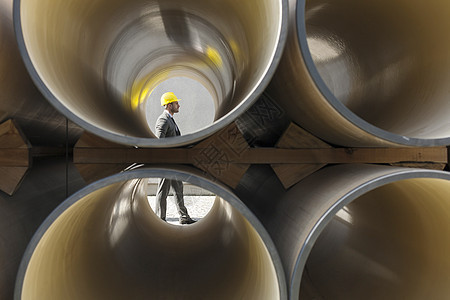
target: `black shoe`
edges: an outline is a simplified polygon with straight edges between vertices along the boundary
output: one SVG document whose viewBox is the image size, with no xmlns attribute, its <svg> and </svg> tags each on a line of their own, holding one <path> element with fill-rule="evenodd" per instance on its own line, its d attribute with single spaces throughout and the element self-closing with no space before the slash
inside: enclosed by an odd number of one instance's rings
<svg viewBox="0 0 450 300">
<path fill-rule="evenodd" d="M 180 219 L 179 223 L 182 224 L 192 224 L 196 222 L 196 221 L 192 219 L 189 217 L 185 218 L 180 218 Z"/>
</svg>

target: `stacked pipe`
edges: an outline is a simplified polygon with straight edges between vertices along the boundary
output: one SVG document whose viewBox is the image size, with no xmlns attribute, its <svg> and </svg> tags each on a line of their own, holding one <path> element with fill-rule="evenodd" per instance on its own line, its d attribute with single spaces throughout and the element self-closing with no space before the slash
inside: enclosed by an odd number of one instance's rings
<svg viewBox="0 0 450 300">
<path fill-rule="evenodd" d="M 283 273 L 279 259 L 269 237 L 261 224 L 237 197 L 225 187 L 196 175 L 196 170 L 152 168 L 135 170 L 107 178 L 75 194 L 49 216 L 31 243 L 20 270 L 17 297 L 21 299 L 140 299 L 144 298 L 167 299 L 188 298 L 248 299 L 282 299 L 286 297 Z M 213 192 L 217 197 L 214 205 L 208 215 L 194 225 L 181 227 L 167 224 L 152 212 L 147 199 L 147 178 L 162 177 L 186 181 Z"/>
<path fill-rule="evenodd" d="M 14 1 L 19 48 L 29 72 L 43 95 L 64 115 L 90 132 L 113 142 L 137 146 L 168 147 L 189 145 L 210 135 L 229 124 L 252 104 L 267 85 L 280 57 L 285 36 L 287 7 L 285 1 L 254 1 L 250 3 L 194 1 L 189 3 L 172 1 L 102 1 L 87 4 L 83 1 L 67 1 L 56 4 L 52 1 Z M 169 171 L 163 168 L 128 171 L 95 183 L 69 198 L 48 217 L 36 234 L 24 256 L 16 285 L 15 298 L 20 299 L 113 299 L 154 297 L 159 298 L 232 298 L 285 299 L 287 295 L 280 259 L 265 229 L 241 201 L 219 184 L 208 183 L 204 174 L 197 178 L 193 169 Z M 215 121 L 211 126 L 189 135 L 163 140 L 155 139 L 146 119 L 146 101 L 150 92 L 162 81 L 175 76 L 185 76 L 201 82 L 213 96 Z M 206 185 L 217 195 L 216 203 L 208 216 L 196 224 L 185 228 L 173 228 L 157 219 L 148 205 L 143 177 L 164 177 L 181 179 L 201 186 Z"/>
<path fill-rule="evenodd" d="M 53 105 L 70 119 L 84 128 L 106 139 L 135 146 L 176 146 L 187 145 L 206 137 L 229 124 L 252 104 L 268 83 L 279 59 L 284 41 L 286 22 L 285 18 L 287 7 L 285 1 L 251 1 L 243 5 L 235 1 L 212 3 L 205 1 L 123 1 L 101 1 L 88 5 L 81 1 L 68 1 L 56 5 L 51 1 L 26 1 L 15 1 L 15 13 L 20 48 L 26 64 L 37 85 Z M 215 122 L 208 127 L 191 134 L 164 141 L 155 139 L 146 119 L 147 98 L 153 89 L 164 80 L 178 75 L 199 81 L 211 92 L 215 107 Z M 44 15 L 46 22 L 40 22 Z"/>
<path fill-rule="evenodd" d="M 449 172 L 374 165 L 337 165 L 326 167 L 311 175 L 286 192 L 269 168 L 260 167 L 251 169 L 236 193 L 266 226 L 282 258 L 291 299 L 423 299 L 446 299 L 450 293 L 448 282 L 450 267 L 447 253 L 450 249 L 449 231 L 450 219 L 450 176 Z"/>
<path fill-rule="evenodd" d="M 198 143 L 236 120 L 245 137 L 251 131 L 259 133 L 254 145 L 271 145 L 275 135 L 262 127 L 255 131 L 243 112 L 251 109 L 263 91 L 283 110 L 277 129 L 292 120 L 328 143 L 338 146 L 367 147 L 402 147 L 450 145 L 450 105 L 447 81 L 450 74 L 449 5 L 445 0 L 422 1 L 293 1 L 179 1 L 98 1 L 94 3 L 72 0 L 56 4 L 52 1 L 16 0 L 13 6 L 19 48 L 29 73 L 41 92 L 57 110 L 87 131 L 116 143 L 141 147 L 182 147 Z M 449 293 L 450 263 L 447 257 L 450 247 L 450 176 L 448 172 L 375 165 L 328 165 L 288 189 L 283 187 L 271 169 L 266 165 L 251 166 L 237 187 L 231 189 L 195 169 L 182 166 L 153 166 L 126 171 L 93 183 L 70 197 L 48 216 L 34 236 L 23 258 L 16 283 L 15 299 L 82 299 L 167 298 L 270 299 L 400 299 L 445 299 Z M 161 81 L 178 76 L 193 78 L 204 85 L 212 94 L 215 107 L 213 124 L 194 133 L 170 139 L 155 139 L 145 114 L 148 95 Z M 181 180 L 205 188 L 218 196 L 208 216 L 193 225 L 174 227 L 163 222 L 153 214 L 146 198 L 145 179 L 160 177 Z M 37 93 L 26 98 L 40 98 Z"/>
<path fill-rule="evenodd" d="M 437 0 L 425 3 L 417 0 L 411 1 L 320 1 L 294 0 L 290 2 L 289 21 L 289 34 L 284 56 L 268 90 L 287 110 L 293 120 L 312 133 L 333 144 L 347 146 L 429 146 L 450 144 L 450 128 L 449 124 L 450 104 L 448 100 L 448 82 L 450 74 L 450 40 L 446 38 L 450 29 L 449 17 L 450 5 L 447 1 Z"/>
</svg>

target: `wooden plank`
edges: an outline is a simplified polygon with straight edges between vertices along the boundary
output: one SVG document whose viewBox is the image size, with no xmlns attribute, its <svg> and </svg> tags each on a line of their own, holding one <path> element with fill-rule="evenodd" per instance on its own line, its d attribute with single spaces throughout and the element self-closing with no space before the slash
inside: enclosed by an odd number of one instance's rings
<svg viewBox="0 0 450 300">
<path fill-rule="evenodd" d="M 0 148 L 4 149 L 13 148 L 29 148 L 31 147 L 28 141 L 24 135 L 19 128 L 12 119 L 10 119 L 0 124 Z"/>
<path fill-rule="evenodd" d="M 18 188 L 24 177 L 26 172 L 31 164 L 30 144 L 14 121 L 10 119 L 0 124 L 0 189 L 11 196 Z"/>
<path fill-rule="evenodd" d="M 66 148 L 64 147 L 45 147 L 39 146 L 41 147 L 32 147 L 31 150 L 31 156 L 34 157 L 39 157 L 58 156 L 62 156 L 66 154 Z M 73 154 L 72 147 L 68 149 L 69 154 Z"/>
<path fill-rule="evenodd" d="M 74 148 L 74 163 L 79 164 L 103 164 L 126 163 L 130 164 L 133 163 L 148 163 L 152 164 L 157 163 L 180 164 L 185 163 L 191 163 L 195 160 L 190 154 L 189 149 L 161 149 L 139 148 Z"/>
<path fill-rule="evenodd" d="M 390 165 L 398 167 L 413 168 L 417 168 L 433 170 L 440 170 L 440 171 L 444 170 L 447 165 L 448 164 L 443 163 L 439 163 L 421 162 L 416 162 L 414 163 L 391 163 Z"/>
<path fill-rule="evenodd" d="M 443 163 L 447 163 L 447 152 L 445 147 L 434 147 L 432 148 L 341 148 L 319 149 L 281 149 L 269 148 L 249 149 L 237 162 L 244 162 L 254 164 L 277 163 L 336 163 L 383 163 L 406 162 L 418 162 L 416 161 Z"/>
<path fill-rule="evenodd" d="M 28 148 L 5 149 L 0 148 L 0 166 L 7 167 L 28 167 L 30 164 L 31 159 L 30 158 L 30 152 Z"/>
<path fill-rule="evenodd" d="M 419 148 L 341 148 L 319 149 L 288 149 L 266 148 L 249 148 L 238 156 L 231 154 L 215 141 L 193 148 L 171 149 L 131 148 L 127 149 L 105 148 L 74 148 L 74 163 L 162 163 L 174 164 L 187 163 L 198 164 L 203 163 L 210 164 L 218 161 L 229 163 L 258 164 L 294 164 L 317 163 L 385 163 L 408 162 L 424 162 L 447 163 L 447 147 Z"/>
<path fill-rule="evenodd" d="M 231 187 L 235 187 L 251 164 L 270 164 L 286 188 L 290 187 L 311 173 L 329 163 L 420 163 L 431 162 L 435 164 L 448 164 L 448 151 L 447 147 L 419 148 L 334 148 L 294 124 L 290 125 L 277 144 L 278 148 L 250 148 L 234 123 L 223 130 L 192 148 L 172 148 L 168 149 L 154 148 L 135 148 L 117 144 L 103 140 L 91 134 L 84 134 L 74 149 L 74 162 L 77 166 L 82 164 L 91 165 L 90 167 L 85 166 L 90 178 L 97 178 L 93 173 L 97 167 L 98 177 L 103 177 L 109 172 L 116 172 L 125 166 L 133 163 L 154 164 L 191 164 Z M 115 171 L 106 171 L 107 164 Z"/>
<path fill-rule="evenodd" d="M 287 189 L 299 182 L 303 179 L 321 168 L 327 164 L 271 164 L 271 166 L 282 183 L 285 189 Z"/>
<path fill-rule="evenodd" d="M 139 155 L 142 149 L 136 149 L 132 147 L 111 142 L 103 139 L 89 132 L 84 132 L 80 139 L 77 142 L 73 150 L 73 161 L 80 174 L 87 183 L 91 183 L 100 179 L 113 175 L 122 171 L 131 164 L 140 160 Z"/>
<path fill-rule="evenodd" d="M 11 196 L 19 187 L 28 169 L 28 167 L 4 167 L 0 166 L 0 190 L 1 190 Z"/>
</svg>

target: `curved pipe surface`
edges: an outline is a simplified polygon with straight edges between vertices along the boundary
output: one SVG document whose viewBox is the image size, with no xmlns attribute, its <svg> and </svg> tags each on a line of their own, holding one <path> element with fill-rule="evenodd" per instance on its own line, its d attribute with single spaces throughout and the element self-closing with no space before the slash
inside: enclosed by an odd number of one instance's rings
<svg viewBox="0 0 450 300">
<path fill-rule="evenodd" d="M 84 183 L 73 165 L 69 164 L 68 173 L 69 177 L 66 183 L 66 160 L 58 158 L 42 158 L 34 160 L 33 167 L 29 170 L 22 183 L 22 188 L 17 191 L 12 197 L 0 191 L 0 299 L 13 299 L 14 291 L 14 285 L 17 275 L 22 257 L 25 252 L 27 246 L 37 229 L 45 219 L 57 206 L 67 198 L 66 190 L 70 194 L 83 187 Z"/>
<path fill-rule="evenodd" d="M 29 141 L 34 145 L 58 146 L 59 145 L 65 145 L 66 139 L 66 118 L 54 109 L 46 100 L 35 86 L 26 70 L 18 49 L 13 24 L 13 0 L 0 0 L 0 123 L 12 118 L 14 119 L 26 136 Z M 69 143 L 73 145 L 81 134 L 81 129 L 77 126 L 70 124 L 69 131 Z"/>
<path fill-rule="evenodd" d="M 201 1 L 118 0 L 89 3 L 78 0 L 65 1 L 56 5 L 51 1 L 16 0 L 14 9 L 17 37 L 22 55 L 31 75 L 43 93 L 55 107 L 70 119 L 84 128 L 104 138 L 121 143 L 139 146 L 177 146 L 190 144 L 212 134 L 230 123 L 253 103 L 266 86 L 274 71 L 284 46 L 287 9 L 287 0 L 250 1 L 245 3 L 230 0 L 217 2 Z M 185 77 L 197 81 L 209 91 L 214 102 L 215 114 L 214 123 L 193 133 L 166 140 L 156 140 L 146 118 L 147 100 L 153 89 L 162 82 L 174 77 Z M 202 107 L 197 107 L 194 111 L 205 113 Z"/>
<path fill-rule="evenodd" d="M 284 54 L 273 80 L 269 87 L 270 94 L 286 108 L 294 121 L 312 133 L 331 143 L 344 146 L 429 146 L 450 144 L 450 107 L 448 85 L 450 78 L 450 42 L 448 38 L 450 31 L 450 3 L 444 0 L 422 1 L 368 1 L 348 0 L 340 1 L 318 0 L 290 0 L 288 36 Z"/>
<path fill-rule="evenodd" d="M 16 285 L 16 299 L 134 299 L 151 297 L 158 299 L 283 299 L 287 298 L 284 276 L 275 248 L 264 229 L 250 211 L 227 189 L 192 173 L 192 169 L 181 169 L 150 168 L 124 172 L 97 182 L 80 191 L 69 198 L 50 215 L 33 238 L 24 257 Z M 194 225 L 178 226 L 163 222 L 154 214 L 149 205 L 146 194 L 147 178 L 162 177 L 185 181 L 208 190 L 218 196 L 210 212 Z"/>
<path fill-rule="evenodd" d="M 446 299 L 449 294 L 450 263 L 448 256 L 450 249 L 450 176 L 448 172 L 373 165 L 338 165 L 323 168 L 286 191 L 269 169 L 254 169 L 242 182 L 237 194 L 256 215 L 267 229 L 272 237 L 282 260 L 288 283 L 290 299 Z"/>
</svg>

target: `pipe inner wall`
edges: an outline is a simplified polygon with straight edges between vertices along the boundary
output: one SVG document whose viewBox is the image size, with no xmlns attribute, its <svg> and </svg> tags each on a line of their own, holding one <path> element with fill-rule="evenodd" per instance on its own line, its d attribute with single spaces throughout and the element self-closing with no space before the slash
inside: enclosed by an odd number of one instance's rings
<svg viewBox="0 0 450 300">
<path fill-rule="evenodd" d="M 271 94 L 288 109 L 293 120 L 309 131 L 331 143 L 344 146 L 398 146 L 402 145 L 423 146 L 450 145 L 450 93 L 448 87 L 450 80 L 450 3 L 444 0 L 422 1 L 374 1 L 342 0 L 338 1 L 318 0 L 290 0 L 289 35 L 285 53 L 271 87 Z"/>
<path fill-rule="evenodd" d="M 200 140 L 230 123 L 253 103 L 266 86 L 278 62 L 284 43 L 286 27 L 287 0 L 266 1 L 220 1 L 132 0 L 103 0 L 90 3 L 78 0 L 69 0 L 57 4 L 49 0 L 17 0 L 14 4 L 15 23 L 19 47 L 28 69 L 37 85 L 52 104 L 71 120 L 93 133 L 116 142 L 139 146 L 181 146 Z M 195 109 L 198 113 L 215 115 L 213 124 L 190 134 L 161 141 L 154 138 L 153 130 L 154 124 L 148 124 L 146 110 L 148 97 L 159 84 L 169 79 L 181 77 L 194 80 L 208 90 L 214 103 L 214 111 L 204 112 L 200 106 Z"/>
<path fill-rule="evenodd" d="M 313 295 L 320 295 L 325 299 L 446 299 L 450 293 L 450 203 L 450 183 L 449 179 L 413 178 L 390 183 L 375 189 L 359 197 L 341 209 L 326 226 L 314 245 L 308 258 L 302 278 L 299 299 L 311 299 Z"/>
<path fill-rule="evenodd" d="M 16 286 L 16 299 L 140 299 L 144 298 L 167 299 L 286 299 L 286 291 L 284 278 L 275 249 L 263 227 L 238 199 L 224 188 L 190 173 L 165 169 L 141 169 L 122 173 L 92 184 L 68 199 L 48 217 L 31 242 L 23 261 Z M 210 212 L 195 224 L 183 226 L 172 225 L 159 219 L 149 205 L 146 192 L 147 178 L 162 177 L 185 181 L 209 190 L 218 196 Z"/>
</svg>

